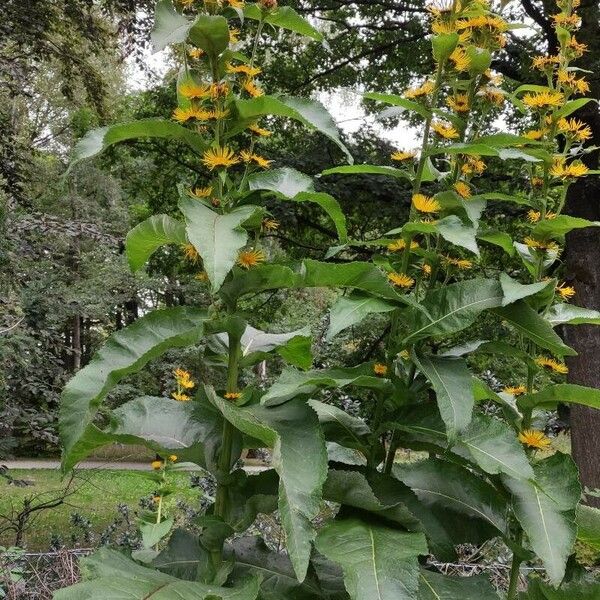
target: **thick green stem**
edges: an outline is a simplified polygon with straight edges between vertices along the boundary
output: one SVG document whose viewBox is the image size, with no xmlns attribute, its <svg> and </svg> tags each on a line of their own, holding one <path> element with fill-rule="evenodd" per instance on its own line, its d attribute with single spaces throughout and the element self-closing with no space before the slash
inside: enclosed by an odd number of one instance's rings
<svg viewBox="0 0 600 600">
<path fill-rule="evenodd" d="M 513 554 L 510 573 L 509 584 L 507 594 L 507 600 L 516 600 L 518 591 L 518 587 L 520 571 L 520 566 L 522 561 L 514 552 Z M 522 539 L 522 532 L 520 532 L 517 537 L 517 542 L 520 546 Z"/>
<path fill-rule="evenodd" d="M 399 438 L 397 430 L 393 431 L 384 466 L 384 474 L 389 475 L 391 472 L 395 461 L 395 457 L 397 450 L 399 446 Z"/>
</svg>

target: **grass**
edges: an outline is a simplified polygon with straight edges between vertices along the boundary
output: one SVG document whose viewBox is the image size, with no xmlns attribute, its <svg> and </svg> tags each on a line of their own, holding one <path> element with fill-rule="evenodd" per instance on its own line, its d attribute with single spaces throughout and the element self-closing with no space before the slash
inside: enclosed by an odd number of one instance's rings
<svg viewBox="0 0 600 600">
<path fill-rule="evenodd" d="M 72 513 L 77 513 L 90 520 L 93 533 L 101 533 L 118 515 L 117 504 L 129 505 L 132 514 L 140 511 L 139 500 L 152 494 L 156 487 L 152 471 L 128 471 L 103 469 L 80 471 L 72 485 L 73 492 L 61 506 L 38 512 L 25 533 L 23 546 L 30 551 L 46 551 L 53 534 L 60 536 L 69 547 L 72 527 L 70 522 Z M 25 499 L 35 496 L 44 501 L 57 497 L 61 490 L 66 484 L 57 470 L 43 469 L 11 470 L 11 477 L 28 481 L 33 484 L 22 488 L 10 484 L 4 479 L 0 479 L 0 545 L 9 546 L 14 543 L 14 532 L 1 533 L 5 522 L 5 515 L 21 510 Z M 176 492 L 164 499 L 167 512 L 174 509 L 177 500 L 182 500 L 197 508 L 200 491 L 189 487 L 189 473 L 175 473 L 168 475 Z"/>
</svg>

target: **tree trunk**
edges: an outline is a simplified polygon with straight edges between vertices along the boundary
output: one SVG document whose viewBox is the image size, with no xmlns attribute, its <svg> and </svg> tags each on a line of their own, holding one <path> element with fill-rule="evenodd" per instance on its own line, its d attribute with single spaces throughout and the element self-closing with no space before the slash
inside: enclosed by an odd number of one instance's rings
<svg viewBox="0 0 600 600">
<path fill-rule="evenodd" d="M 568 235 L 565 256 L 567 280 L 576 288 L 575 304 L 592 309 L 600 310 L 600 233 L 597 228 L 574 230 Z M 573 456 L 579 468 L 582 484 L 590 488 L 600 488 L 600 469 L 598 461 L 600 454 L 600 411 L 583 406 L 571 405 L 571 427 Z M 600 327 L 592 325 L 565 326 L 564 337 L 566 342 L 580 354 L 568 360 L 569 372 L 568 379 L 571 383 L 600 388 Z M 576 36 L 579 41 L 587 44 L 589 51 L 577 62 L 577 66 L 594 72 L 589 77 L 592 98 L 600 98 L 600 80 L 597 75 L 600 68 L 600 24 L 600 8 L 596 0 L 584 0 L 578 12 L 582 18 L 582 27 Z M 570 188 L 567 200 L 566 211 L 570 215 L 596 221 L 600 220 L 600 178 L 596 175 L 582 179 Z M 600 146 L 600 116 L 597 103 L 590 103 L 574 116 L 586 122 L 592 128 L 593 136 L 590 145 Z M 596 150 L 583 158 L 590 169 L 598 169 L 599 154 Z M 600 498 L 589 498 L 588 503 L 600 509 Z"/>
</svg>

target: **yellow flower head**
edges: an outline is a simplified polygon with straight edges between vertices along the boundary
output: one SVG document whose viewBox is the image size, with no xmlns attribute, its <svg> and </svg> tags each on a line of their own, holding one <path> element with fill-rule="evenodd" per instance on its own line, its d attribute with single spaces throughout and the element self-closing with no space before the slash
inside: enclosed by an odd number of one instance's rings
<svg viewBox="0 0 600 600">
<path fill-rule="evenodd" d="M 421 97 L 426 96 L 430 94 L 434 91 L 435 87 L 434 83 L 431 81 L 426 81 L 420 86 L 410 88 L 404 92 L 404 97 L 408 99 L 412 99 Z"/>
<path fill-rule="evenodd" d="M 453 96 L 449 96 L 446 101 L 447 106 L 452 110 L 459 113 L 464 112 L 468 112 L 470 108 L 467 94 L 458 93 Z"/>
<path fill-rule="evenodd" d="M 583 122 L 574 118 L 569 119 L 565 118 L 560 118 L 557 124 L 559 132 L 569 137 L 574 140 L 582 143 L 592 138 L 592 131 L 590 127 Z"/>
<path fill-rule="evenodd" d="M 218 83 L 212 83 L 209 88 L 208 93 L 213 100 L 226 97 L 230 93 L 230 89 L 228 84 L 224 82 Z"/>
<path fill-rule="evenodd" d="M 547 91 L 539 92 L 526 94 L 523 99 L 523 103 L 527 106 L 533 109 L 547 109 L 553 107 L 558 107 L 562 105 L 564 101 L 564 96 L 561 92 Z"/>
<path fill-rule="evenodd" d="M 559 247 L 557 243 L 553 241 L 544 241 L 540 240 L 530 237 L 525 237 L 523 241 L 530 249 L 537 250 L 555 252 L 559 252 Z"/>
<path fill-rule="evenodd" d="M 193 189 L 188 193 L 194 197 L 199 199 L 201 198 L 205 198 L 209 197 L 212 193 L 213 189 L 210 185 L 206 187 L 200 188 L 198 187 Z"/>
<path fill-rule="evenodd" d="M 564 180 L 569 179 L 574 179 L 586 175 L 590 169 L 581 162 L 577 160 L 567 164 L 566 163 L 564 157 L 559 157 L 554 160 L 552 167 L 550 169 L 550 174 L 553 176 Z"/>
<path fill-rule="evenodd" d="M 531 130 L 527 131 L 522 134 L 525 138 L 535 141 L 540 140 L 545 135 L 546 131 L 545 129 L 538 129 L 534 130 Z"/>
<path fill-rule="evenodd" d="M 268 231 L 276 231 L 279 227 L 280 225 L 278 221 L 274 219 L 266 218 L 262 220 L 262 226 L 263 230 Z"/>
<path fill-rule="evenodd" d="M 173 455 L 169 455 L 169 458 L 168 456 L 170 462 L 176 462 L 178 459 L 177 455 L 171 454 Z"/>
<path fill-rule="evenodd" d="M 399 162 L 406 161 L 415 157 L 417 153 L 416 151 L 396 151 L 391 154 L 391 159 Z"/>
<path fill-rule="evenodd" d="M 471 65 L 471 61 L 465 50 L 461 47 L 457 46 L 453 52 L 449 56 L 450 61 L 452 61 L 454 69 L 459 72 L 467 71 Z"/>
<path fill-rule="evenodd" d="M 392 272 L 388 274 L 388 278 L 391 283 L 396 286 L 404 288 L 409 288 L 413 286 L 415 282 L 413 278 L 403 273 Z"/>
<path fill-rule="evenodd" d="M 392 252 L 399 251 L 403 251 L 406 247 L 406 241 L 403 239 L 399 239 L 387 245 L 387 249 Z M 419 247 L 419 243 L 415 241 L 410 241 L 410 249 L 413 250 Z"/>
<path fill-rule="evenodd" d="M 231 400 L 240 398 L 242 395 L 242 393 L 240 392 L 228 392 L 224 394 L 224 398 L 227 399 Z"/>
<path fill-rule="evenodd" d="M 263 168 L 269 168 L 272 162 L 272 161 L 265 158 L 261 156 L 246 150 L 240 151 L 240 156 L 244 162 L 249 163 L 254 163 Z"/>
<path fill-rule="evenodd" d="M 461 172 L 466 175 L 480 175 L 484 172 L 486 168 L 486 164 L 479 156 L 475 155 L 468 155 L 465 158 L 465 162 L 461 166 Z"/>
<path fill-rule="evenodd" d="M 556 287 L 556 291 L 563 300 L 567 301 L 573 297 L 576 293 L 575 287 L 568 286 L 563 282 Z"/>
<path fill-rule="evenodd" d="M 249 77 L 254 77 L 262 72 L 261 68 L 245 64 L 238 65 L 234 66 L 235 65 L 228 64 L 226 68 L 228 73 L 237 74 L 243 74 Z"/>
<path fill-rule="evenodd" d="M 272 135 L 272 132 L 266 129 L 260 127 L 255 123 L 248 126 L 248 130 L 249 130 L 256 135 L 266 137 Z"/>
<path fill-rule="evenodd" d="M 242 84 L 242 88 L 252 97 L 259 97 L 264 95 L 264 91 L 259 87 L 256 84 L 251 78 L 247 78 Z"/>
<path fill-rule="evenodd" d="M 398 357 L 404 360 L 408 360 L 410 358 L 410 354 L 408 350 L 404 349 L 398 353 Z"/>
<path fill-rule="evenodd" d="M 540 220 L 541 216 L 541 212 L 530 209 L 527 214 L 527 218 L 529 222 L 533 223 L 537 223 Z"/>
<path fill-rule="evenodd" d="M 227 3 L 233 8 L 241 9 L 243 8 L 245 3 L 244 0 L 226 0 Z"/>
<path fill-rule="evenodd" d="M 422 213 L 435 213 L 440 211 L 442 207 L 438 201 L 431 197 L 419 193 L 412 196 L 412 204 L 416 210 Z"/>
<path fill-rule="evenodd" d="M 161 460 L 155 460 L 151 462 L 151 466 L 154 470 L 158 470 L 162 468 L 163 465 L 163 461 Z"/>
<path fill-rule="evenodd" d="M 477 96 L 482 98 L 492 104 L 496 106 L 503 106 L 505 99 L 504 93 L 499 89 L 495 87 L 489 86 L 484 86 L 481 90 L 477 92 Z"/>
<path fill-rule="evenodd" d="M 571 14 L 559 13 L 551 17 L 554 22 L 555 26 L 559 26 L 564 28 L 568 30 L 571 30 L 579 28 L 581 24 L 581 18 L 576 14 Z"/>
<path fill-rule="evenodd" d="M 531 429 L 520 432 L 518 438 L 521 443 L 527 446 L 534 448 L 543 450 L 548 448 L 551 444 L 551 441 L 542 431 Z"/>
<path fill-rule="evenodd" d="M 426 276 L 430 276 L 432 272 L 432 266 L 426 263 L 423 263 L 421 267 L 421 269 L 424 275 Z"/>
<path fill-rule="evenodd" d="M 186 243 L 182 247 L 183 252 L 186 259 L 192 262 L 197 262 L 201 260 L 200 255 L 194 245 L 190 243 Z"/>
<path fill-rule="evenodd" d="M 557 81 L 574 93 L 585 94 L 590 91 L 589 83 L 583 78 L 577 78 L 573 72 L 568 72 L 562 69 L 557 72 Z"/>
<path fill-rule="evenodd" d="M 388 370 L 388 368 L 385 364 L 379 363 L 375 363 L 373 367 L 373 370 L 375 374 L 380 375 L 386 375 Z"/>
<path fill-rule="evenodd" d="M 570 51 L 573 57 L 573 58 L 577 58 L 582 57 L 584 53 L 588 51 L 588 46 L 584 43 L 579 43 L 573 35 L 568 42 L 567 47 Z"/>
<path fill-rule="evenodd" d="M 202 161 L 205 166 L 211 170 L 222 167 L 227 168 L 236 164 L 239 162 L 239 158 L 237 158 L 232 150 L 225 146 L 223 147 L 210 148 L 204 152 Z"/>
<path fill-rule="evenodd" d="M 503 392 L 510 394 L 514 396 L 518 396 L 524 394 L 527 390 L 526 386 L 522 385 L 519 385 L 515 386 L 508 386 L 504 388 L 503 387 Z"/>
<path fill-rule="evenodd" d="M 248 269 L 252 268 L 265 261 L 265 253 L 261 250 L 244 250 L 239 253 L 237 259 L 237 264 L 243 268 Z"/>
<path fill-rule="evenodd" d="M 548 69 L 553 69 L 556 65 L 560 63 L 560 57 L 557 55 L 552 55 L 544 56 L 546 55 L 541 55 L 533 58 L 532 65 L 536 69 L 544 71 Z"/>
<path fill-rule="evenodd" d="M 230 28 L 229 31 L 229 41 L 231 44 L 235 44 L 239 42 L 239 40 L 240 30 L 236 28 Z"/>
<path fill-rule="evenodd" d="M 177 383 L 181 388 L 190 389 L 195 387 L 195 383 L 191 380 L 191 374 L 187 371 L 179 368 L 174 371 L 174 375 L 176 379 Z"/>
<path fill-rule="evenodd" d="M 457 181 L 453 186 L 455 191 L 464 199 L 470 198 L 472 194 L 470 186 L 466 183 L 462 181 Z"/>
<path fill-rule="evenodd" d="M 568 368 L 565 364 L 558 361 L 552 358 L 544 356 L 540 356 L 535 359 L 535 362 L 538 366 L 547 368 L 555 372 L 560 374 L 564 374 L 568 373 Z"/>
<path fill-rule="evenodd" d="M 196 280 L 201 281 L 199 282 L 204 282 L 208 281 L 208 275 L 205 271 L 201 271 L 194 276 Z"/>
<path fill-rule="evenodd" d="M 179 93 L 184 97 L 188 99 L 193 99 L 206 98 L 210 96 L 210 87 L 206 85 L 202 84 L 190 83 L 183 83 L 179 88 Z"/>
<path fill-rule="evenodd" d="M 465 259 L 459 259 L 448 256 L 443 256 L 442 259 L 445 264 L 455 266 L 461 270 L 465 270 L 472 269 L 473 265 L 472 261 Z"/>
<path fill-rule="evenodd" d="M 191 107 L 183 109 L 179 107 L 174 110 L 172 117 L 174 120 L 180 123 L 184 123 L 190 120 L 197 118 L 198 115 L 197 110 Z"/>
<path fill-rule="evenodd" d="M 450 123 L 437 121 L 432 123 L 431 127 L 435 133 L 442 137 L 446 139 L 455 139 L 459 137 L 459 133 Z"/>
<path fill-rule="evenodd" d="M 174 392 L 170 395 L 177 401 L 182 402 L 186 402 L 191 400 L 191 397 L 182 392 Z"/>
<path fill-rule="evenodd" d="M 188 54 L 191 58 L 198 60 L 199 59 L 205 54 L 204 50 L 203 50 L 199 48 L 193 48 L 189 49 Z"/>
</svg>

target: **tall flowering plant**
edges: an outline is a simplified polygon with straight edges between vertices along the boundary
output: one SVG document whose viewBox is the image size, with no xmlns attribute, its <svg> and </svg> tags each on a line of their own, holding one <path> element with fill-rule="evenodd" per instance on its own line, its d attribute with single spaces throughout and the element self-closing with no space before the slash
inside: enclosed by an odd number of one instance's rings
<svg viewBox="0 0 600 600">
<path fill-rule="evenodd" d="M 154 45 L 175 44 L 181 61 L 173 118 L 121 124 L 91 132 L 79 145 L 77 159 L 94 155 L 112 143 L 138 136 L 165 137 L 189 145 L 205 171 L 195 184 L 180 186 L 179 217 L 157 214 L 134 228 L 127 237 L 127 256 L 135 271 L 161 246 L 174 244 L 195 267 L 212 295 L 209 307 L 184 306 L 154 311 L 115 335 L 64 389 L 60 421 L 66 471 L 99 446 L 112 442 L 143 443 L 161 456 L 154 463 L 159 490 L 156 509 L 143 524 L 143 546 L 130 558 L 106 549 L 87 559 L 86 581 L 57 593 L 55 598 L 277 598 L 379 600 L 454 598 L 485 600 L 500 597 L 486 577 L 457 578 L 440 574 L 434 562 L 455 560 L 457 545 L 499 539 L 513 556 L 506 598 L 517 598 L 521 563 L 543 564 L 545 578 L 533 580 L 522 598 L 551 599 L 595 596 L 600 586 L 567 564 L 577 536 L 589 540 L 599 515 L 583 506 L 576 466 L 567 454 L 546 452 L 551 443 L 539 425 L 542 412 L 562 401 L 600 406 L 599 391 L 566 384 L 544 386 L 541 369 L 564 371 L 563 357 L 575 354 L 554 331 L 556 324 L 600 323 L 600 313 L 567 304 L 574 291 L 557 277 L 562 239 L 571 228 L 596 225 L 561 214 L 568 183 L 587 174 L 577 158 L 588 135 L 585 127 L 569 116 L 588 99 L 572 97 L 585 90 L 585 81 L 569 65 L 584 48 L 573 38 L 577 22 L 572 1 L 554 18 L 561 47 L 558 57 L 535 58 L 548 77 L 548 86 L 524 86 L 509 95 L 490 66 L 510 27 L 484 0 L 441 0 L 430 3 L 435 74 L 399 96 L 372 92 L 365 97 L 411 111 L 423 122 L 420 150 L 398 149 L 390 158 L 394 165 L 345 165 L 326 170 L 322 176 L 376 173 L 407 180 L 411 201 L 409 220 L 379 239 L 350 240 L 339 204 L 328 194 L 315 191 L 310 178 L 287 167 L 275 169 L 259 146 L 269 132 L 266 117 L 285 116 L 318 129 L 346 151 L 330 118 L 316 102 L 265 95 L 255 49 L 271 26 L 320 40 L 320 34 L 294 11 L 268 0 L 253 4 L 236 0 L 158 1 Z M 314 369 L 306 330 L 274 335 L 254 329 L 238 301 L 269 290 L 329 287 L 347 290 L 330 309 L 328 340 L 375 313 L 386 322 L 378 359 L 351 368 Z M 318 203 L 334 222 L 339 238 L 326 260 L 284 264 L 271 260 L 262 234 L 277 225 L 262 206 L 266 195 L 289 201 Z M 109 413 L 100 404 L 119 380 L 168 350 L 202 342 L 204 360 L 222 370 L 225 385 L 215 388 L 178 368 L 171 397 L 140 397 Z M 161 499 L 169 491 L 168 472 L 190 462 L 211 472 L 218 483 L 214 503 L 198 520 L 199 534 L 173 529 Z M 499 392 L 471 373 L 468 360 L 476 352 L 515 360 L 515 379 Z M 482 175 L 494 161 L 518 161 L 530 184 L 507 193 L 481 191 Z M 485 224 L 487 204 L 508 201 L 524 211 L 528 230 L 519 241 Z M 247 531 L 257 514 L 277 511 L 285 534 L 286 555 L 276 553 Z M 534 128 L 519 135 L 488 130 L 507 100 L 528 114 Z M 361 389 L 370 402 L 360 419 L 326 401 L 322 389 Z M 523 268 L 490 278 L 480 260 L 480 244 L 496 246 Z M 235 466 L 243 448 L 270 447 L 272 467 L 254 476 Z M 277 355 L 288 364 L 270 388 L 253 379 L 252 366 Z M 498 322 L 501 339 L 475 340 L 471 334 L 483 315 Z M 235 44 L 248 20 L 256 24 L 251 56 L 241 53 Z M 409 464 L 395 462 L 399 448 L 421 450 L 420 459 Z M 335 516 L 316 526 L 323 499 L 333 503 Z M 375 248 L 371 262 L 354 260 L 355 249 Z"/>
</svg>

